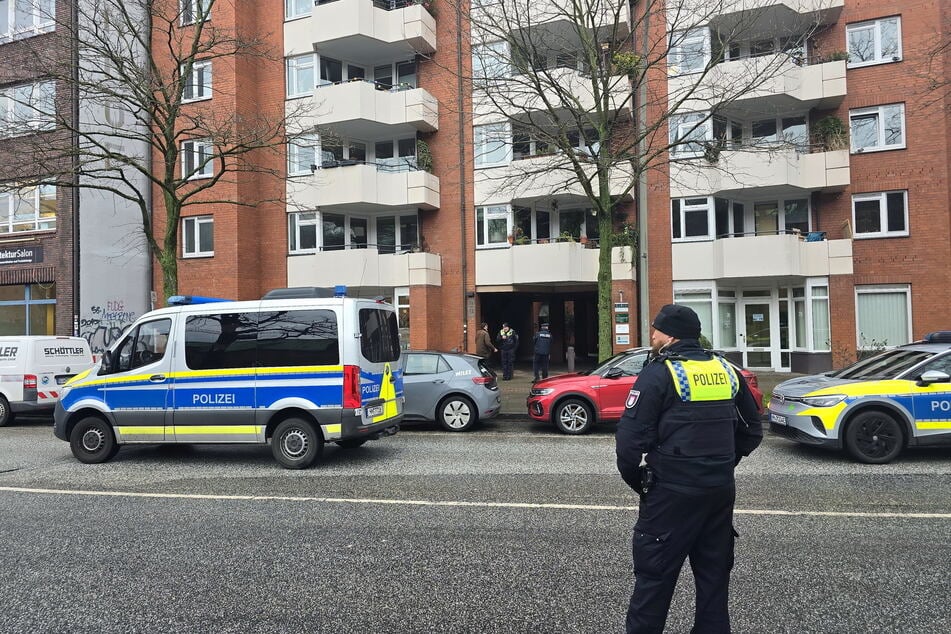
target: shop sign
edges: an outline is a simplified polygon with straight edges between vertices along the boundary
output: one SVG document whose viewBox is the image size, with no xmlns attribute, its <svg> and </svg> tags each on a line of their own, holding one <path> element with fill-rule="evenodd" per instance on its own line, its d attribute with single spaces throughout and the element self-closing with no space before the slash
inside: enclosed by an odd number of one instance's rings
<svg viewBox="0 0 951 634">
<path fill-rule="evenodd" d="M 28 247 L 4 248 L 0 248 L 0 265 L 21 264 L 38 263 L 43 261 L 43 254 L 41 246 L 30 246 Z"/>
</svg>

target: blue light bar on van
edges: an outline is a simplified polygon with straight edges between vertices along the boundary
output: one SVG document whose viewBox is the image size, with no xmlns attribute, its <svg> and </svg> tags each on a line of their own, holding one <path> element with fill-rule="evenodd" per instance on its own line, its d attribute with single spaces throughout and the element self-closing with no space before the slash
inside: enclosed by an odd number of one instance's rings
<svg viewBox="0 0 951 634">
<path fill-rule="evenodd" d="M 346 297 L 347 285 L 336 285 L 334 288 L 334 297 Z"/>
<path fill-rule="evenodd" d="M 226 302 L 233 301 L 229 299 L 198 296 L 192 296 L 176 295 L 168 298 L 166 303 L 170 306 L 185 305 Z"/>
</svg>

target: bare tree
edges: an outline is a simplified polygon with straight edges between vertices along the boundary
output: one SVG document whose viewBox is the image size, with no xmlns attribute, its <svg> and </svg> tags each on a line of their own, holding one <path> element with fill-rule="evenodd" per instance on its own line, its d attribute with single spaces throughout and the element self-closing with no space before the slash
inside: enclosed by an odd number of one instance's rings
<svg viewBox="0 0 951 634">
<path fill-rule="evenodd" d="M 44 85 L 54 86 L 58 106 L 43 114 L 56 131 L 20 142 L 19 171 L 5 176 L 20 183 L 55 181 L 61 186 L 108 192 L 134 204 L 141 212 L 141 231 L 124 238 L 132 249 L 146 246 L 161 268 L 165 298 L 178 292 L 178 254 L 181 216 L 188 207 L 221 203 L 254 206 L 269 198 L 249 199 L 247 189 L 238 198 L 234 185 L 251 176 L 280 179 L 284 172 L 262 159 L 269 153 L 282 154 L 288 131 L 311 106 L 306 100 L 285 106 L 283 95 L 273 103 L 255 104 L 239 109 L 218 104 L 248 96 L 229 94 L 224 82 L 211 83 L 212 68 L 221 76 L 241 63 L 251 68 L 282 68 L 282 52 L 274 49 L 267 34 L 244 34 L 208 18 L 218 10 L 237 11 L 232 0 L 77 0 L 53 17 L 55 46 L 39 39 L 27 58 L 31 75 L 44 78 Z M 274 187 L 275 199 L 283 198 L 283 187 Z M 158 222 L 152 208 L 161 209 Z M 213 89 L 215 99 L 204 101 Z"/>
<path fill-rule="evenodd" d="M 763 0 L 644 0 L 636 3 L 625 0 L 505 0 L 473 3 L 468 15 L 471 23 L 473 111 L 477 166 L 503 165 L 504 169 L 476 170 L 476 191 L 491 181 L 497 192 L 517 191 L 534 182 L 552 198 L 567 194 L 589 205 L 597 220 L 600 253 L 598 274 L 599 356 L 606 359 L 612 349 L 611 255 L 613 246 L 631 244 L 631 233 L 641 233 L 634 241 L 633 260 L 643 265 L 646 240 L 642 211 L 640 223 L 626 223 L 649 170 L 669 169 L 673 179 L 695 170 L 722 169 L 739 181 L 756 182 L 754 173 L 739 173 L 720 157 L 722 151 L 742 146 L 747 151 L 771 152 L 809 143 L 804 119 L 800 130 L 784 136 L 782 129 L 763 139 L 737 130 L 728 120 L 737 101 L 774 90 L 769 83 L 809 63 L 809 43 L 823 22 L 822 0 L 815 2 L 817 11 L 795 15 L 787 10 L 781 23 L 777 14 L 762 10 L 770 3 Z M 743 57 L 745 63 L 723 64 L 725 60 Z M 647 284 L 641 268 L 637 283 Z"/>
</svg>

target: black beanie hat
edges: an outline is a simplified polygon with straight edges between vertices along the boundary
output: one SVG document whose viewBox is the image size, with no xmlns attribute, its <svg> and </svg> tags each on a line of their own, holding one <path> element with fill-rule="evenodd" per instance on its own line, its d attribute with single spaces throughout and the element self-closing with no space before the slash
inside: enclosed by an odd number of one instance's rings
<svg viewBox="0 0 951 634">
<path fill-rule="evenodd" d="M 695 312 L 687 306 L 675 304 L 669 304 L 662 307 L 651 325 L 657 330 L 676 339 L 699 339 L 701 332 L 701 326 L 699 318 Z"/>
</svg>

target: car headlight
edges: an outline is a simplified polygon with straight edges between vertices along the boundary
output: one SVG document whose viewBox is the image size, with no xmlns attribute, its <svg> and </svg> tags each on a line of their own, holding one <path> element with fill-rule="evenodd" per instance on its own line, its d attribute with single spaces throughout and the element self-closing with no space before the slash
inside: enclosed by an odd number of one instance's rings
<svg viewBox="0 0 951 634">
<path fill-rule="evenodd" d="M 551 394 L 554 390 L 553 388 L 532 388 L 529 393 L 533 396 L 540 396 L 547 395 Z"/>
<path fill-rule="evenodd" d="M 846 395 L 836 394 L 831 395 L 811 396 L 804 397 L 801 399 L 804 404 L 815 407 L 831 407 L 843 401 L 846 397 Z"/>
</svg>

